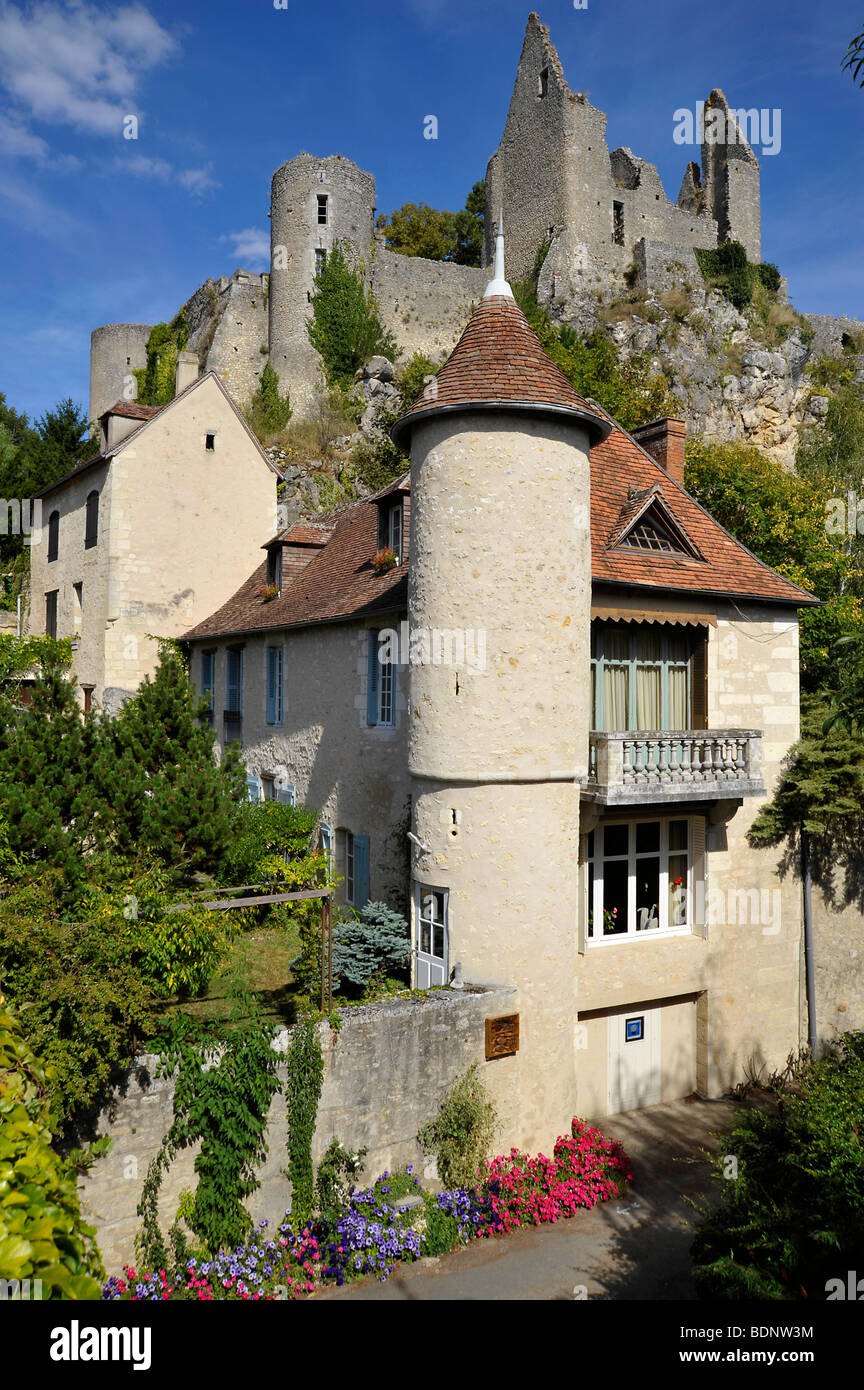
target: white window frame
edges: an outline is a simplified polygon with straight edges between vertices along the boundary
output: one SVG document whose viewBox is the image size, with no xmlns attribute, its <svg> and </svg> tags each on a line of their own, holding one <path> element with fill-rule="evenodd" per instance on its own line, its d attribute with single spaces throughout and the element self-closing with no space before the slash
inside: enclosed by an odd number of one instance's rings
<svg viewBox="0 0 864 1390">
<path fill-rule="evenodd" d="M 401 565 L 402 557 L 402 515 L 403 509 L 401 500 L 389 507 L 387 515 L 387 546 L 397 555 L 397 560 Z"/>
<path fill-rule="evenodd" d="M 396 693 L 395 664 L 391 662 L 381 663 L 379 660 L 378 703 L 378 718 L 377 723 L 379 727 L 391 728 L 395 727 L 395 699 Z M 380 652 L 380 644 L 378 650 Z"/>
<path fill-rule="evenodd" d="M 589 836 L 583 837 L 585 936 L 587 946 L 592 949 L 638 940 L 647 940 L 697 934 L 694 907 L 697 868 L 695 851 L 694 820 L 692 816 L 668 814 L 664 816 L 646 815 L 626 821 L 611 821 L 598 824 L 594 830 L 594 855 L 589 857 L 588 848 Z M 638 859 L 660 858 L 658 916 L 661 922 L 668 922 L 669 900 L 669 827 L 671 822 L 685 822 L 687 826 L 687 884 L 684 922 L 673 926 L 638 929 L 636 918 L 636 876 Z M 628 916 L 627 931 L 605 934 L 603 928 L 603 866 L 605 862 L 626 862 L 627 864 L 628 894 Z M 600 836 L 607 826 L 628 827 L 628 847 L 626 855 L 607 856 L 599 853 Z M 636 826 L 650 823 L 660 825 L 659 850 L 636 852 Z M 590 889 L 591 867 L 593 865 L 593 902 Z M 673 855 L 682 854 L 681 850 L 673 850 Z"/>
<path fill-rule="evenodd" d="M 319 828 L 319 839 L 320 847 L 325 854 L 329 875 L 332 876 L 334 864 L 334 832 L 332 828 L 328 823 L 322 822 Z"/>
</svg>

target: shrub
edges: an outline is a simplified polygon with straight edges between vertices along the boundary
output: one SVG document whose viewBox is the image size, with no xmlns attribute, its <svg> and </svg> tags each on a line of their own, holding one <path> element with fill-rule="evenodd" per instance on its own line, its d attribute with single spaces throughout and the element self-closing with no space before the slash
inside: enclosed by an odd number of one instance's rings
<svg viewBox="0 0 864 1390">
<path fill-rule="evenodd" d="M 269 361 L 265 366 L 261 375 L 258 388 L 251 399 L 248 412 L 249 422 L 253 430 L 259 438 L 266 438 L 278 434 L 287 426 L 292 414 L 289 395 L 281 395 L 279 389 L 279 377 Z"/>
<path fill-rule="evenodd" d="M 438 1116 L 419 1131 L 418 1139 L 425 1150 L 436 1154 L 440 1179 L 446 1187 L 468 1186 L 475 1181 L 498 1126 L 496 1110 L 487 1092 L 478 1064 L 474 1063 L 444 1097 Z"/>
<path fill-rule="evenodd" d="M 356 996 L 374 980 L 388 976 L 391 972 L 404 970 L 410 960 L 410 930 L 405 919 L 382 903 L 367 903 L 364 908 L 333 926 L 333 986 L 335 992 L 345 987 Z M 321 933 L 319 917 L 309 914 L 300 927 L 301 953 L 291 965 L 295 980 L 314 996 L 321 989 Z"/>
<path fill-rule="evenodd" d="M 383 328 L 374 299 L 366 290 L 359 272 L 348 264 L 341 246 L 337 243 L 328 255 L 316 278 L 312 301 L 312 316 L 308 322 L 309 340 L 321 356 L 328 383 L 348 390 L 353 383 L 356 371 L 374 355 L 381 354 L 394 361 L 398 353 L 398 347 L 392 335 Z"/>
<path fill-rule="evenodd" d="M 186 348 L 188 337 L 188 324 L 182 309 L 170 323 L 160 323 L 151 328 L 146 347 L 146 367 L 133 370 L 137 383 L 137 399 L 139 403 L 154 406 L 165 405 L 175 398 L 176 365 L 178 353 Z"/>
<path fill-rule="evenodd" d="M 311 1016 L 305 1015 L 294 1025 L 286 1059 L 288 1075 L 285 1084 L 287 1124 L 288 1174 L 291 1184 L 294 1220 L 305 1221 L 312 1213 L 314 1202 L 314 1173 L 311 1150 L 323 1080 L 323 1057 L 316 1025 Z"/>
<path fill-rule="evenodd" d="M 318 1210 L 323 1220 L 335 1221 L 349 1198 L 350 1190 L 347 1180 L 359 1176 L 363 1168 L 363 1163 L 367 1150 L 363 1148 L 357 1151 L 348 1150 L 338 1139 L 332 1138 L 317 1169 L 316 1184 Z"/>
<path fill-rule="evenodd" d="M 0 1278 L 41 1281 L 44 1299 L 98 1299 L 103 1272 L 93 1229 L 82 1222 L 74 1169 L 51 1148 L 51 1120 L 47 1100 L 49 1084 L 45 1070 L 25 1042 L 19 1022 L 3 1005 L 0 997 L 0 1226 Z"/>
<path fill-rule="evenodd" d="M 713 1299 L 761 1299 L 782 1300 L 825 1297 L 826 1281 L 860 1265 L 864 1246 L 864 1148 L 860 1136 L 864 1099 L 864 1032 L 844 1034 L 834 1054 L 804 1066 L 793 1085 L 782 1090 L 777 1105 L 743 1111 L 738 1124 L 724 1142 L 724 1155 L 716 1162 L 716 1176 L 723 1179 L 721 1200 L 716 1210 L 704 1205 L 692 1248 L 695 1282 L 701 1296 Z M 737 1177 L 725 1178 L 723 1158 L 737 1157 Z"/>
</svg>

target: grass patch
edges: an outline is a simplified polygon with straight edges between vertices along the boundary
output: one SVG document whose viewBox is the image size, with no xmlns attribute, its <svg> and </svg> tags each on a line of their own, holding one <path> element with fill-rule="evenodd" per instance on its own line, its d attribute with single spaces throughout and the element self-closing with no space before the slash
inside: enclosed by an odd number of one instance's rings
<svg viewBox="0 0 864 1390">
<path fill-rule="evenodd" d="M 164 1021 L 183 1013 L 204 1022 L 222 1022 L 230 1017 L 234 1004 L 229 988 L 231 976 L 239 971 L 249 977 L 253 992 L 263 1010 L 264 1022 L 289 1025 L 295 1018 L 301 993 L 289 966 L 300 950 L 299 926 L 295 923 L 269 926 L 255 926 L 238 937 L 221 969 L 210 981 L 205 994 L 200 997 L 166 1004 L 163 1011 Z"/>
</svg>

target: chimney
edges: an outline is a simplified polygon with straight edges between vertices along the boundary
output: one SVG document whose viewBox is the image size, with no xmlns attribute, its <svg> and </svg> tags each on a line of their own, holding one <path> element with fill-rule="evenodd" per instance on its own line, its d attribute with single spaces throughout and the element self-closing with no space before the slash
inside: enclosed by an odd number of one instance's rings
<svg viewBox="0 0 864 1390">
<path fill-rule="evenodd" d="M 685 446 L 687 434 L 687 426 L 683 420 L 665 417 L 630 430 L 632 438 L 656 460 L 674 482 L 684 487 Z"/>
<path fill-rule="evenodd" d="M 175 383 L 175 396 L 178 395 L 199 378 L 199 361 L 196 353 L 189 351 L 180 351 L 177 357 Z"/>
</svg>

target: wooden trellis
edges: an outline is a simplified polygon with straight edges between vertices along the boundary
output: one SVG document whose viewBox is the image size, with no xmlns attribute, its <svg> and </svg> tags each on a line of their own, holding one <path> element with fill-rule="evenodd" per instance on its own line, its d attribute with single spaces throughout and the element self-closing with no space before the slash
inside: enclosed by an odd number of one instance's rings
<svg viewBox="0 0 864 1390">
<path fill-rule="evenodd" d="M 241 907 L 320 899 L 322 907 L 321 924 L 321 991 L 320 1002 L 321 1012 L 332 1012 L 333 999 L 332 888 L 279 893 L 266 893 L 238 898 L 220 898 L 204 902 L 186 902 L 174 904 L 165 909 L 166 913 L 178 912 L 194 906 L 202 907 L 209 911 L 226 911 Z M 254 889 L 265 889 L 271 885 L 244 885 L 217 890 L 226 893 L 248 892 Z M 206 889 L 193 894 L 193 898 L 214 890 Z"/>
</svg>

